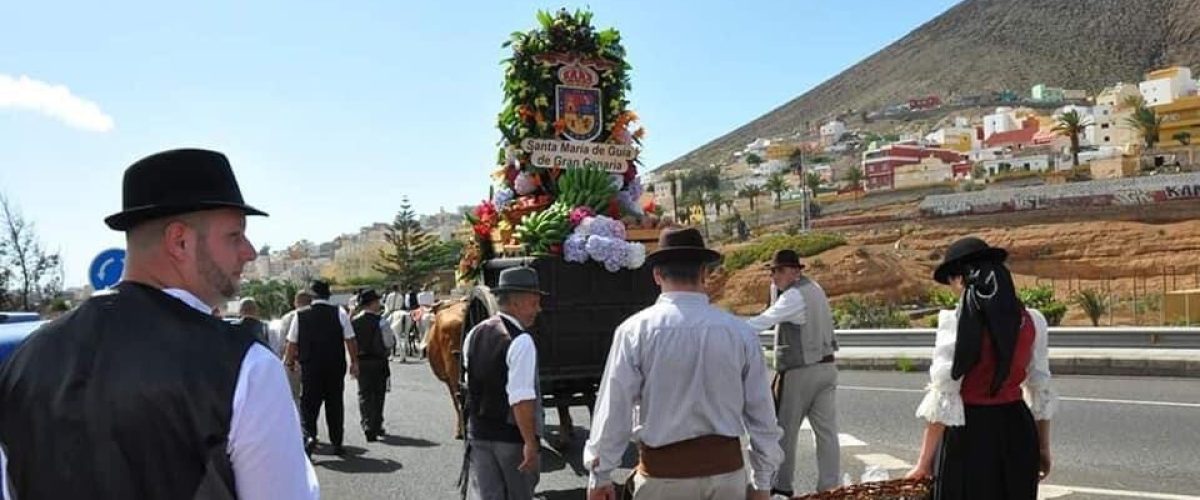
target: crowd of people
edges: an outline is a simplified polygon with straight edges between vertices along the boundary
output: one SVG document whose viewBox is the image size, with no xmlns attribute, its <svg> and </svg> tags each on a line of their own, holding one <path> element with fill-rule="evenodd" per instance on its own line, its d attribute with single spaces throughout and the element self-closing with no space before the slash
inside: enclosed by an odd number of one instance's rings
<svg viewBox="0 0 1200 500">
<path fill-rule="evenodd" d="M 343 396 L 346 374 L 357 379 L 362 431 L 369 442 L 385 436 L 383 409 L 396 335 L 384 312 L 414 311 L 413 319 L 425 314 L 433 296 L 414 290 L 359 290 L 350 311 L 332 303 L 330 284 L 318 281 L 297 295 L 278 332 L 265 326 L 253 299 L 239 302 L 240 320 L 232 325 L 213 316 L 213 305 L 236 296 L 242 267 L 256 256 L 245 234 L 247 217 L 267 214 L 245 203 L 227 157 L 211 150 L 183 149 L 150 155 L 125 170 L 122 209 L 104 222 L 125 235 L 128 252 L 124 280 L 33 333 L 0 370 L 0 499 L 316 499 L 320 488 L 309 456 L 319 445 L 317 420 L 323 408 L 332 453 L 343 455 Z M 793 250 L 778 251 L 769 264 L 773 299 L 765 311 L 747 321 L 711 305 L 705 291 L 708 268 L 722 258 L 694 228 L 668 228 L 645 261 L 661 291 L 656 303 L 626 319 L 614 332 L 584 453 L 589 499 L 790 499 L 796 492 L 796 450 L 801 422 L 810 421 L 816 441 L 817 489 L 839 487 L 836 340 L 828 298 Z M 956 310 L 941 312 L 928 392 L 915 413 L 928 422 L 912 478 L 934 478 L 935 499 L 1032 499 L 1051 468 L 1049 424 L 1058 403 L 1050 384 L 1046 319 L 1021 305 L 1005 264 L 1006 252 L 974 237 L 951 244 L 932 278 L 954 289 L 961 298 Z M 493 289 L 498 311 L 469 330 L 462 347 L 466 428 L 461 494 L 472 499 L 531 499 L 538 482 L 540 443 L 543 433 L 537 342 L 530 329 L 539 315 L 545 288 L 532 268 L 504 269 Z M 613 478 L 631 441 L 637 446 L 638 465 L 627 478 Z M 773 378 L 758 339 L 759 330 L 775 329 Z M 743 437 L 748 437 L 749 464 L 744 460 Z"/>
</svg>

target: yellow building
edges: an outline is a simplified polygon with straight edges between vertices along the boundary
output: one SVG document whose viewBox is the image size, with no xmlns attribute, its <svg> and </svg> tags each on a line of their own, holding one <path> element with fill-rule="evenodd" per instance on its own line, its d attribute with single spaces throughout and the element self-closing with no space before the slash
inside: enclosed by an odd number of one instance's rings
<svg viewBox="0 0 1200 500">
<path fill-rule="evenodd" d="M 1183 146 L 1174 136 L 1181 133 L 1188 133 L 1193 141 L 1200 142 L 1200 94 L 1181 97 L 1170 103 L 1155 107 L 1154 112 L 1163 119 L 1159 131 L 1159 147 L 1165 147 Z"/>
<path fill-rule="evenodd" d="M 1163 310 L 1165 319 L 1168 324 L 1184 323 L 1189 324 L 1200 324 L 1200 289 L 1192 289 L 1167 292 L 1164 297 Z"/>
<path fill-rule="evenodd" d="M 899 190 L 931 185 L 950 181 L 953 177 L 953 166 L 936 157 L 923 158 L 919 164 L 902 165 L 894 167 L 894 189 Z"/>
</svg>

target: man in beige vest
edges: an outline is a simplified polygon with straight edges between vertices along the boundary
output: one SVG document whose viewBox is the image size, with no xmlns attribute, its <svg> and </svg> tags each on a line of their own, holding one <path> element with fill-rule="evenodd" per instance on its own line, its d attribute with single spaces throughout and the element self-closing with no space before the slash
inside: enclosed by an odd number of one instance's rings
<svg viewBox="0 0 1200 500">
<path fill-rule="evenodd" d="M 808 419 L 815 435 L 818 469 L 817 491 L 829 490 L 839 486 L 840 458 L 835 398 L 838 375 L 833 354 L 837 350 L 833 320 L 827 296 L 819 285 L 802 274 L 804 267 L 793 250 L 779 250 L 768 265 L 777 296 L 771 306 L 760 315 L 749 320 L 750 325 L 759 330 L 775 327 L 776 392 L 779 424 L 784 428 L 783 440 L 784 460 L 774 481 L 772 494 L 791 498 L 795 490 L 793 481 L 798 433 L 804 419 Z"/>
</svg>

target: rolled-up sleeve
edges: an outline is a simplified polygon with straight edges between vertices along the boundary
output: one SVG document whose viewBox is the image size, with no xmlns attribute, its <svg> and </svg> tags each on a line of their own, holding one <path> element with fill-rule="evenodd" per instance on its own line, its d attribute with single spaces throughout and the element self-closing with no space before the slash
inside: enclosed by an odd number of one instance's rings
<svg viewBox="0 0 1200 500">
<path fill-rule="evenodd" d="M 356 337 L 349 314 L 338 306 L 339 321 L 343 331 L 342 332 L 343 339 L 349 340 Z"/>
<path fill-rule="evenodd" d="M 783 322 L 788 322 L 801 325 L 806 323 L 806 305 L 800 292 L 794 289 L 789 289 L 782 294 L 767 310 L 757 316 L 746 321 L 757 330 L 764 330 Z"/>
<path fill-rule="evenodd" d="M 535 385 L 536 381 L 536 365 L 537 355 L 536 348 L 529 334 L 522 334 L 513 339 L 506 353 L 506 361 L 508 368 L 507 374 L 508 378 L 506 388 L 509 404 L 514 405 L 524 401 L 534 400 L 537 396 Z"/>
<path fill-rule="evenodd" d="M 1024 398 L 1036 420 L 1051 420 L 1056 412 L 1058 405 L 1058 397 L 1052 387 L 1048 347 L 1048 324 L 1044 316 L 1038 311 L 1030 309 L 1029 312 L 1035 326 L 1035 337 L 1032 356 L 1027 371 L 1026 378 L 1022 385 Z"/>
<path fill-rule="evenodd" d="M 583 451 L 583 462 L 590 470 L 588 486 L 592 488 L 610 483 L 612 473 L 619 465 L 633 432 L 634 407 L 638 402 L 638 396 L 643 380 L 636 352 L 635 333 L 619 327 L 611 347 L 599 388 L 590 434 Z"/>
<path fill-rule="evenodd" d="M 768 380 L 768 372 L 756 332 L 746 331 L 746 341 L 745 346 L 747 363 L 743 370 L 743 380 L 745 403 L 743 416 L 749 437 L 751 448 L 750 453 L 753 487 L 758 490 L 770 489 L 774 477 L 783 459 L 783 451 L 780 444 L 783 433 L 777 421 L 775 407 Z"/>
<path fill-rule="evenodd" d="M 930 382 L 926 390 L 926 394 L 917 409 L 916 416 L 933 423 L 940 423 L 950 426 L 965 426 L 965 413 L 960 391 L 961 381 L 952 379 L 952 371 L 957 331 L 957 311 L 940 311 L 936 339 L 930 369 Z"/>
</svg>

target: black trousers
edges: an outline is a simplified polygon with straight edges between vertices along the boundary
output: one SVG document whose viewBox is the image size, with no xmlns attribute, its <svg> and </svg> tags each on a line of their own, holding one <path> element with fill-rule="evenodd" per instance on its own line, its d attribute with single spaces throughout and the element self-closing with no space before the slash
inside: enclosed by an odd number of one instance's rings
<svg viewBox="0 0 1200 500">
<path fill-rule="evenodd" d="M 961 427 L 947 427 L 935 462 L 936 476 L 934 500 L 1036 500 L 1040 457 L 1036 424 L 1029 409 L 1023 401 L 1013 403 L 994 406 L 965 406 L 966 425 Z"/>
<path fill-rule="evenodd" d="M 331 445 L 342 445 L 344 428 L 344 379 L 346 371 L 345 365 L 325 365 L 318 363 L 310 363 L 302 366 L 301 379 L 302 386 L 301 395 L 301 415 L 302 425 L 305 436 L 313 439 L 317 439 L 317 419 L 323 405 L 324 407 L 327 427 L 329 431 Z"/>
<path fill-rule="evenodd" d="M 388 363 L 386 359 L 367 359 L 359 358 L 358 395 L 362 429 L 367 434 L 378 434 L 382 429 L 384 400 L 385 402 L 386 385 L 389 374 Z"/>
</svg>

